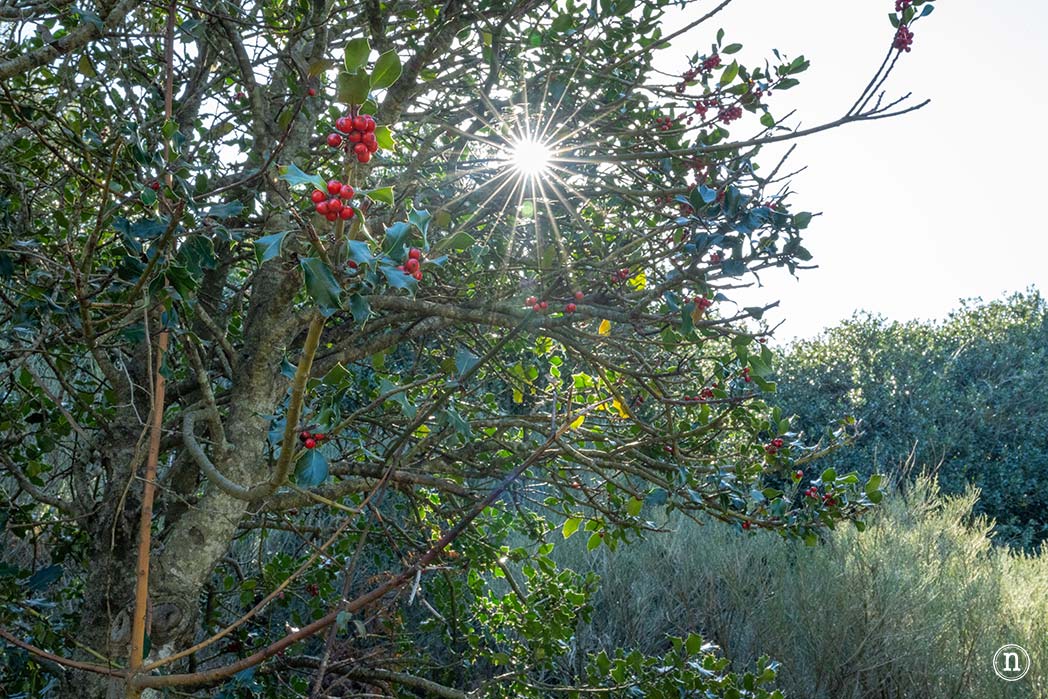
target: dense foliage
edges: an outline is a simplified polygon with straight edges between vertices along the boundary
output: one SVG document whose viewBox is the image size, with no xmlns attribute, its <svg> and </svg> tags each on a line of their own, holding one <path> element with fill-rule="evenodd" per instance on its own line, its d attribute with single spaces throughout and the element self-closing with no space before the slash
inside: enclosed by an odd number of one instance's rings
<svg viewBox="0 0 1048 699">
<path fill-rule="evenodd" d="M 619 552 L 588 556 L 580 546 L 559 546 L 555 557 L 565 566 L 601 575 L 601 588 L 592 600 L 595 611 L 591 622 L 582 626 L 576 639 L 580 650 L 614 643 L 651 651 L 665 647 L 665 638 L 696 626 L 742 665 L 766 653 L 781 661 L 779 685 L 787 696 L 811 699 L 882 699 L 886 697 L 920 697 L 926 699 L 1048 699 L 1048 678 L 1033 670 L 1023 682 L 1004 683 L 990 670 L 994 652 L 1005 643 L 1018 643 L 1034 658 L 1048 656 L 1048 547 L 1031 554 L 991 544 L 991 522 L 974 514 L 978 498 L 973 489 L 958 495 L 944 495 L 933 478 L 919 475 L 902 489 L 891 488 L 863 534 L 841 527 L 815 548 L 772 537 L 749 537 L 729 528 L 698 525 L 675 516 L 665 522 L 675 536 L 655 536 Z"/>
<path fill-rule="evenodd" d="M 784 352 L 778 374 L 779 402 L 787 412 L 798 415 L 797 427 L 818 432 L 828 419 L 850 414 L 860 420 L 863 436 L 851 447 L 828 457 L 838 469 L 867 473 L 905 470 L 907 463 L 934 469 L 947 492 L 962 493 L 969 483 L 981 488 L 977 511 L 995 519 L 997 541 L 1030 547 L 1048 538 L 1048 492 L 1043 486 L 1048 473 L 1048 396 L 1038 388 L 1048 381 L 1048 307 L 1039 292 L 1033 291 L 992 302 L 969 301 L 942 322 L 890 322 L 871 315 L 859 315 L 811 340 L 796 342 Z"/>
<path fill-rule="evenodd" d="M 550 674 L 588 612 L 595 581 L 558 568 L 550 556 L 556 542 L 577 534 L 591 549 L 620 547 L 651 528 L 643 503 L 811 541 L 839 522 L 856 521 L 882 496 L 880 477 L 814 470 L 809 463 L 849 438 L 851 425 L 834 425 L 823 442 L 804 440 L 766 399 L 773 367 L 755 307 L 727 316 L 725 296 L 768 266 L 797 270 L 810 257 L 802 241 L 812 213 L 793 210 L 784 162 L 759 163 L 762 145 L 917 108 L 884 97 L 880 86 L 912 41 L 911 27 L 932 10 L 930 0 L 897 3 L 881 68 L 837 121 L 800 131 L 775 111 L 773 93 L 796 87 L 808 61 L 777 52 L 743 59 L 742 45 L 707 24 L 725 4 L 698 8 L 680 39 L 702 36 L 701 46 L 669 80 L 651 67 L 654 53 L 675 44 L 659 24 L 673 3 L 606 0 L 590 5 L 512 0 L 400 3 L 272 0 L 162 4 L 100 0 L 92 7 L 39 4 L 5 12 L 0 61 L 0 391 L 0 502 L 5 538 L 0 583 L 3 688 L 12 694 L 100 697 L 159 690 L 239 696 L 360 696 L 531 697 L 563 695 L 774 697 L 772 661 L 731 673 L 727 660 L 692 631 L 653 655 L 610 647 L 578 657 L 571 674 Z"/>
</svg>

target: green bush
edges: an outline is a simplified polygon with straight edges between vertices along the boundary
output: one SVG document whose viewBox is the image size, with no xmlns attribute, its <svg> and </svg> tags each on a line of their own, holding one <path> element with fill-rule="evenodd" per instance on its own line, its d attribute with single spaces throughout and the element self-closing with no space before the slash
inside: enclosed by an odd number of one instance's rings
<svg viewBox="0 0 1048 699">
<path fill-rule="evenodd" d="M 1031 548 L 1048 537 L 1048 490 L 1042 486 L 1048 473 L 1048 382 L 1048 314 L 1042 295 L 1033 290 L 990 303 L 968 302 L 942 322 L 892 322 L 863 313 L 813 339 L 795 343 L 782 354 L 778 379 L 779 403 L 787 414 L 796 413 L 795 427 L 817 433 L 846 413 L 860 419 L 865 433 L 854 447 L 837 452 L 826 461 L 840 471 L 874 472 L 902 464 L 913 450 L 915 463 L 938 464 L 938 477 L 945 491 L 959 494 L 971 483 L 982 491 L 977 510 L 997 520 L 996 539 Z"/>
<path fill-rule="evenodd" d="M 781 662 L 780 685 L 789 696 L 816 699 L 1048 698 L 1048 675 L 1037 671 L 1037 659 L 1048 658 L 1048 546 L 1037 555 L 990 545 L 991 522 L 972 513 L 978 500 L 975 490 L 945 497 L 934 480 L 922 476 L 907 491 L 890 494 L 863 534 L 850 527 L 833 532 L 825 543 L 812 547 L 764 534 L 747 535 L 735 528 L 675 518 L 665 525 L 675 533 L 654 536 L 636 545 L 589 555 L 574 539 L 557 548 L 563 564 L 602 576 L 591 622 L 580 629 L 577 639 L 578 653 L 604 647 L 631 646 L 653 651 L 665 646 L 665 636 L 697 631 L 722 647 L 726 655 L 745 665 L 764 653 Z M 1020 682 L 1006 683 L 995 676 L 990 666 L 994 651 L 1005 643 L 1020 643 L 1035 661 L 1034 670 Z"/>
</svg>

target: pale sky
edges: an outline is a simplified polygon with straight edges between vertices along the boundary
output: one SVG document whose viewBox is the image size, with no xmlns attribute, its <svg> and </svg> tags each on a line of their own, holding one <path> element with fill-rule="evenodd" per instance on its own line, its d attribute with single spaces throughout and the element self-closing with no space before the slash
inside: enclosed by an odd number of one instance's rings
<svg viewBox="0 0 1048 699">
<path fill-rule="evenodd" d="M 786 320 L 776 339 L 811 336 L 862 308 L 898 320 L 943 318 L 963 298 L 980 296 L 988 300 L 1032 285 L 1048 292 L 1048 232 L 1040 197 L 1048 195 L 1048 142 L 1043 131 L 1048 112 L 1048 88 L 1040 83 L 1048 72 L 1048 3 L 1043 0 L 939 0 L 932 15 L 915 23 L 913 51 L 903 56 L 886 87 L 890 97 L 912 92 L 917 99 L 931 98 L 929 106 L 903 117 L 850 125 L 801 140 L 792 162 L 809 168 L 795 178 L 793 206 L 824 213 L 810 224 L 806 245 L 821 268 L 799 272 L 799 280 L 783 274 L 764 275 L 765 288 L 735 295 L 743 305 L 780 298 L 781 306 L 772 317 Z M 894 0 L 738 0 L 676 46 L 708 47 L 718 27 L 726 29 L 725 41 L 745 44 L 739 60 L 753 66 L 775 47 L 792 56 L 802 53 L 812 62 L 799 87 L 773 95 L 769 103 L 776 117 L 796 107 L 805 127 L 835 119 L 847 109 L 878 66 L 894 34 L 886 16 L 894 9 Z M 681 73 L 688 51 L 670 48 L 660 52 L 657 67 Z M 693 17 L 716 4 L 708 0 L 687 11 Z"/>
</svg>

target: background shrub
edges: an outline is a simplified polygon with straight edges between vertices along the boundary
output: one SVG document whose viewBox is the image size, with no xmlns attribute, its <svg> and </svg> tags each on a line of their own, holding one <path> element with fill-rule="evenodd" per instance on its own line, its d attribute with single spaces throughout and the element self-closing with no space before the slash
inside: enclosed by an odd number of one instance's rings
<svg viewBox="0 0 1048 699">
<path fill-rule="evenodd" d="M 968 301 L 942 322 L 893 322 L 868 314 L 859 314 L 814 339 L 796 342 L 782 353 L 778 379 L 779 403 L 787 414 L 796 413 L 795 427 L 817 433 L 846 413 L 861 419 L 865 433 L 854 447 L 835 453 L 824 462 L 842 472 L 870 473 L 902 464 L 913 450 L 916 463 L 936 464 L 940 483 L 947 492 L 960 493 L 971 483 L 982 490 L 976 511 L 996 519 L 996 540 L 1033 548 L 1048 536 L 1048 490 L 1043 486 L 1048 472 L 1048 396 L 1042 388 L 1048 383 L 1048 318 L 1044 298 L 1035 290 L 990 302 Z"/>
<path fill-rule="evenodd" d="M 602 548 L 592 555 L 574 538 L 556 549 L 562 563 L 582 572 L 597 572 L 603 581 L 593 600 L 594 614 L 577 636 L 578 652 L 621 646 L 641 648 L 653 653 L 666 645 L 665 636 L 697 631 L 723 648 L 727 656 L 746 665 L 764 653 L 783 663 L 779 683 L 789 696 L 813 699 L 882 699 L 917 696 L 926 699 L 1048 697 L 1045 674 L 1035 671 L 1016 684 L 1001 681 L 991 672 L 991 655 L 1004 643 L 1019 643 L 1035 658 L 1048 658 L 1048 557 L 990 545 L 991 522 L 973 514 L 978 494 L 971 488 L 961 495 L 944 496 L 935 480 L 921 476 L 909 490 L 890 494 L 863 534 L 849 526 L 833 532 L 825 542 L 813 547 L 765 534 L 745 535 L 738 529 L 716 524 L 704 525 L 676 516 L 664 524 L 674 533 L 651 536 L 647 541 L 612 552 Z"/>
</svg>

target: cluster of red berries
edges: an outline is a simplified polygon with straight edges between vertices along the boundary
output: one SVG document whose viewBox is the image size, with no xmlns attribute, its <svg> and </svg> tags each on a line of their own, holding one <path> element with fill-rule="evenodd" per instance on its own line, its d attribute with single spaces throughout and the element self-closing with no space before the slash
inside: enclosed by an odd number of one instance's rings
<svg viewBox="0 0 1048 699">
<path fill-rule="evenodd" d="M 717 116 L 719 120 L 726 124 L 730 123 L 742 117 L 743 111 L 741 107 L 736 105 L 722 109 Z"/>
<path fill-rule="evenodd" d="M 721 66 L 722 62 L 721 57 L 717 54 L 713 54 L 707 58 L 700 64 L 703 71 L 707 72 L 715 69 Z"/>
<path fill-rule="evenodd" d="M 313 191 L 311 197 L 316 213 L 325 216 L 330 222 L 340 218 L 346 221 L 355 215 L 355 209 L 347 203 L 355 194 L 353 187 L 338 180 L 330 180 L 327 184 L 327 192 L 318 189 Z"/>
<path fill-rule="evenodd" d="M 408 252 L 408 257 L 402 265 L 398 265 L 397 269 L 413 276 L 418 281 L 423 280 L 423 273 L 421 269 L 421 263 L 422 253 L 420 249 L 412 247 Z"/>
<path fill-rule="evenodd" d="M 901 12 L 903 11 L 912 4 L 912 0 L 896 0 L 895 4 L 895 8 L 896 12 Z"/>
<path fill-rule="evenodd" d="M 327 438 L 324 433 L 313 433 L 303 430 L 305 431 L 300 432 L 299 437 L 300 441 L 306 449 L 312 449 Z"/>
<path fill-rule="evenodd" d="M 750 374 L 750 367 L 744 367 L 742 371 L 742 375 L 745 382 L 748 383 L 752 382 L 752 378 Z"/>
<path fill-rule="evenodd" d="M 610 278 L 613 283 L 618 282 L 624 282 L 629 278 L 630 274 L 630 270 L 627 268 L 623 268 L 615 272 L 611 273 Z"/>
<path fill-rule="evenodd" d="M 764 448 L 767 454 L 772 455 L 776 454 L 780 448 L 784 447 L 784 440 L 780 438 L 775 438 L 768 443 Z"/>
<path fill-rule="evenodd" d="M 904 25 L 900 25 L 897 31 L 893 42 L 893 46 L 896 50 L 910 52 L 914 34 Z"/>
<path fill-rule="evenodd" d="M 718 100 L 714 97 L 708 97 L 696 102 L 694 106 L 694 112 L 704 119 L 709 109 L 718 106 Z"/>
<path fill-rule="evenodd" d="M 686 402 L 697 402 L 707 400 L 714 398 L 713 388 L 717 388 L 720 384 L 714 383 L 712 388 L 708 387 L 703 389 L 698 396 L 692 396 L 686 395 L 682 397 L 682 400 Z"/>
<path fill-rule="evenodd" d="M 742 522 L 742 528 L 747 531 L 751 529 L 752 525 L 753 524 L 749 521 L 747 520 Z"/>
<path fill-rule="evenodd" d="M 794 472 L 793 477 L 794 480 L 799 481 L 803 478 L 803 474 L 804 475 L 802 470 L 798 470 Z"/>
<path fill-rule="evenodd" d="M 327 138 L 328 145 L 333 148 L 339 148 L 344 146 L 347 152 L 353 151 L 360 163 L 367 163 L 371 157 L 379 148 L 375 134 L 376 122 L 370 115 L 359 115 L 355 116 L 343 116 L 338 118 L 335 123 L 336 132 L 329 134 Z"/>
<path fill-rule="evenodd" d="M 662 116 L 655 119 L 656 128 L 662 131 L 666 131 L 670 130 L 673 126 L 673 121 L 672 117 L 666 116 Z"/>
<path fill-rule="evenodd" d="M 719 264 L 723 258 L 721 253 L 717 252 L 710 253 L 709 262 L 711 264 Z"/>
<path fill-rule="evenodd" d="M 531 307 L 532 310 L 536 312 L 541 312 L 548 309 L 548 302 L 541 299 L 541 301 L 534 296 L 530 296 L 525 300 L 525 305 Z"/>
<path fill-rule="evenodd" d="M 698 296 L 694 298 L 694 304 L 700 308 L 698 309 L 705 310 L 713 305 L 713 301 L 703 296 Z"/>
</svg>

